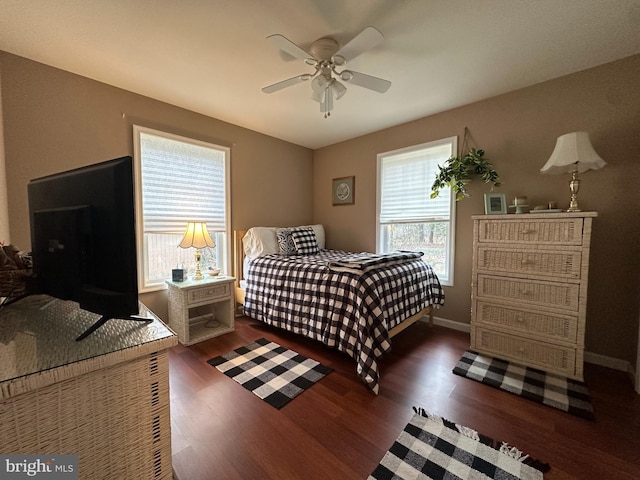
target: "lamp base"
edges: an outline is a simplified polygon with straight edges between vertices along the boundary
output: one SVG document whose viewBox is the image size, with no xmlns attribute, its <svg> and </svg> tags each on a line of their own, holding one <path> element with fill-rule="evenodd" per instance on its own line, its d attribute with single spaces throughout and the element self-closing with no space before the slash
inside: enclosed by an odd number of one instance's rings
<svg viewBox="0 0 640 480">
<path fill-rule="evenodd" d="M 571 180 L 569 184 L 571 196 L 569 208 L 568 207 L 567 212 L 577 212 L 581 211 L 578 205 L 578 201 L 577 197 L 580 187 L 580 181 L 578 178 L 578 171 L 576 167 L 572 172 L 572 176 Z"/>
<path fill-rule="evenodd" d="M 196 257 L 195 255 L 196 261 L 196 270 L 193 279 L 197 281 L 203 279 L 204 277 L 201 271 L 200 266 L 201 257 L 200 250 L 196 248 Z"/>
</svg>

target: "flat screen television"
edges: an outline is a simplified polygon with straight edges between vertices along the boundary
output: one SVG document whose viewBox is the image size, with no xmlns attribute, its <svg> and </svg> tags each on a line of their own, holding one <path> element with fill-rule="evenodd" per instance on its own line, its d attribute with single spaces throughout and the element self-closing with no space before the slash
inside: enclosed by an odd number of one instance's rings
<svg viewBox="0 0 640 480">
<path fill-rule="evenodd" d="M 139 310 L 137 280 L 137 267 L 132 158 L 127 156 L 31 180 L 28 186 L 28 191 L 33 267 L 37 291 L 60 299 L 75 301 L 81 308 L 102 316 L 75 340 L 82 340 L 112 318 L 151 321 L 145 317 L 138 317 Z"/>
</svg>

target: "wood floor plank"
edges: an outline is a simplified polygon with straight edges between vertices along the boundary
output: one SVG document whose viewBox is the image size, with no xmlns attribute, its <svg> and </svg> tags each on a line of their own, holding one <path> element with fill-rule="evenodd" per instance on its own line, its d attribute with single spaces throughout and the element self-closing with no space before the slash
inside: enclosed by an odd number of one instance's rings
<svg viewBox="0 0 640 480">
<path fill-rule="evenodd" d="M 393 338 L 393 348 L 381 361 L 381 388 L 377 397 L 367 390 L 355 374 L 355 363 L 346 355 L 305 338 L 272 328 L 245 317 L 237 317 L 235 332 L 187 347 L 179 345 L 170 351 L 172 439 L 174 469 L 179 480 L 272 479 L 366 479 L 414 413 L 411 407 L 418 406 L 511 444 L 550 464 L 552 469 L 544 476 L 548 480 L 573 479 L 640 479 L 640 396 L 635 393 L 626 374 L 587 364 L 584 375 L 593 397 L 595 421 L 585 420 L 455 375 L 450 371 L 470 343 L 468 334 L 420 322 Z M 247 344 L 263 336 L 333 368 L 331 373 L 280 410 L 275 409 L 206 363 L 208 359 Z"/>
</svg>

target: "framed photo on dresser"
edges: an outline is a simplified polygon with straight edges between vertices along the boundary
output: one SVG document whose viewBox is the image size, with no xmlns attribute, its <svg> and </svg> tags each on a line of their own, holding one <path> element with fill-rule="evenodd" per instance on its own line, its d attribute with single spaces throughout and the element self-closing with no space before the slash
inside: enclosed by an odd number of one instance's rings
<svg viewBox="0 0 640 480">
<path fill-rule="evenodd" d="M 507 214 L 506 195 L 501 193 L 490 193 L 484 195 L 485 210 L 485 214 Z"/>
</svg>

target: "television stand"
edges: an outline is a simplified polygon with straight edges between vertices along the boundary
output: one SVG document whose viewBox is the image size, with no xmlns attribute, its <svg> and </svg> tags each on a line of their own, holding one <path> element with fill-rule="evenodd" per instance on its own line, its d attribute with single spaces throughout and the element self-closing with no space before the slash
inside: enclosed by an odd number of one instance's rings
<svg viewBox="0 0 640 480">
<path fill-rule="evenodd" d="M 104 315 L 84 332 L 76 338 L 76 341 L 80 341 L 84 339 L 99 328 L 105 324 L 108 320 L 115 319 L 127 320 L 134 321 L 152 323 L 153 319 L 148 317 L 142 316 L 130 315 L 132 316 L 114 317 Z"/>
<path fill-rule="evenodd" d="M 151 317 L 153 323 L 143 328 L 133 328 L 131 323 L 109 321 L 95 334 L 81 342 L 75 342 L 75 337 L 99 318 L 96 314 L 80 309 L 76 302 L 55 300 L 45 295 L 32 295 L 3 308 L 0 317 L 0 452 L 23 460 L 26 452 L 47 460 L 58 452 L 76 454 L 80 472 L 75 478 L 90 479 L 121 479 L 172 480 L 171 421 L 169 371 L 169 349 L 178 344 L 177 336 L 140 302 L 139 315 Z M 0 471 L 5 472 L 3 459 Z M 0 478 L 12 477 L 1 473 Z"/>
</svg>

